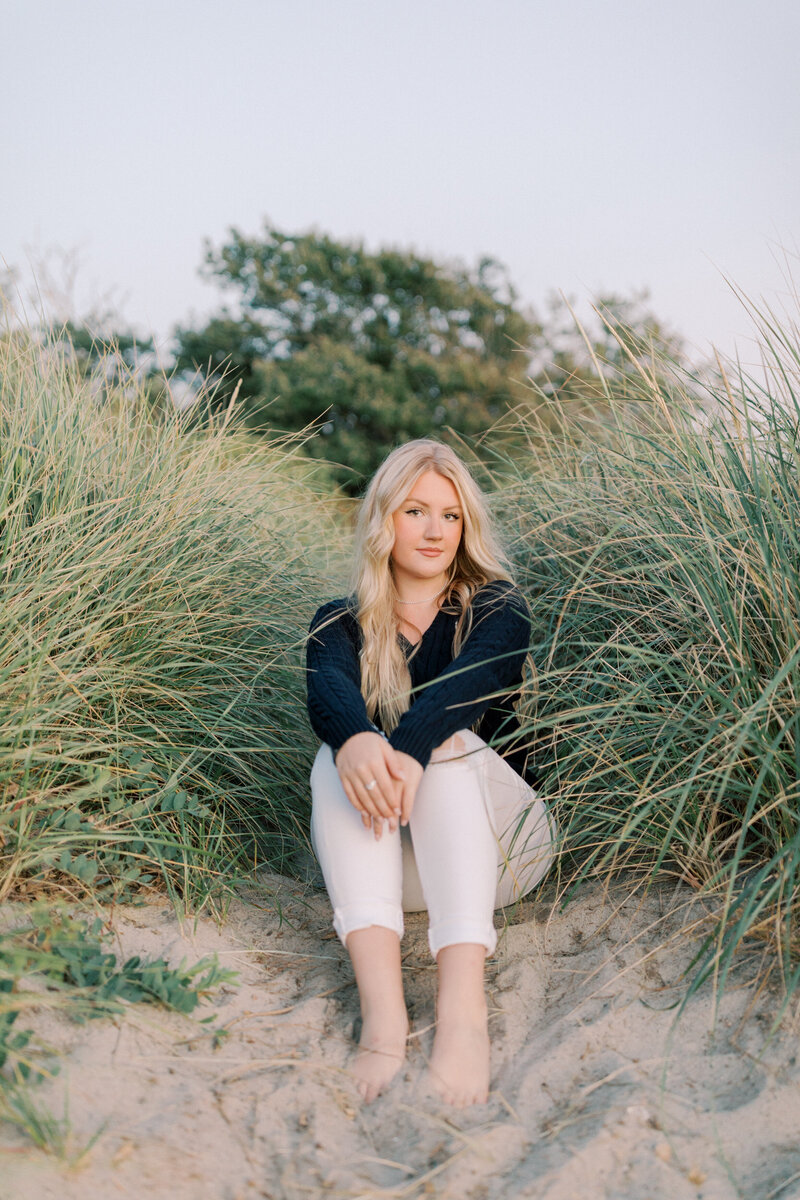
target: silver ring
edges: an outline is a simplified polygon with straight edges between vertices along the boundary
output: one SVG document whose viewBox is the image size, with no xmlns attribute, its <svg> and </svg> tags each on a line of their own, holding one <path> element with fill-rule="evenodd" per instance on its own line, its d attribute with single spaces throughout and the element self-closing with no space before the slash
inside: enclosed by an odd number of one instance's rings
<svg viewBox="0 0 800 1200">
<path fill-rule="evenodd" d="M 377 779 L 372 779 L 369 783 L 365 785 L 367 791 L 369 791 L 377 785 Z"/>
</svg>

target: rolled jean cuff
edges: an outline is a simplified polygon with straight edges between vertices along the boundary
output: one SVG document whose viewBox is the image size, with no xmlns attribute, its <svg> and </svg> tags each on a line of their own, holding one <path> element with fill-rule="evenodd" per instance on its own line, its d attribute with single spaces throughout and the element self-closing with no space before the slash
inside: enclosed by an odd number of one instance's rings
<svg viewBox="0 0 800 1200">
<path fill-rule="evenodd" d="M 403 912 L 400 906 L 389 902 L 372 899 L 365 899 L 351 904 L 345 907 L 334 908 L 333 926 L 342 943 L 346 945 L 346 938 L 350 933 L 376 925 L 388 928 L 396 933 L 398 938 L 402 938 L 404 930 Z"/>
<path fill-rule="evenodd" d="M 488 956 L 494 952 L 497 942 L 497 932 L 492 924 L 465 918 L 451 917 L 430 926 L 428 932 L 428 943 L 434 959 L 442 948 L 456 944 L 480 944 L 486 947 Z"/>
</svg>

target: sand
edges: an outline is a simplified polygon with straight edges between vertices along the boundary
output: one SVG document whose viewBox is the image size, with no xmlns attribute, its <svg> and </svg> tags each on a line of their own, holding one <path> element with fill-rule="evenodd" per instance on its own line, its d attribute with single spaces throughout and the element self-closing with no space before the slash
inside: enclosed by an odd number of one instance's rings
<svg viewBox="0 0 800 1200">
<path fill-rule="evenodd" d="M 26 1014 L 25 1023 L 63 1052 L 61 1073 L 36 1091 L 60 1115 L 67 1096 L 73 1154 L 100 1132 L 89 1152 L 72 1167 L 44 1153 L 7 1125 L 0 1126 L 0 1196 L 3 1200 L 135 1197 L 227 1200 L 398 1197 L 660 1200 L 789 1200 L 800 1195 L 800 1070 L 796 1058 L 797 1015 L 790 1012 L 770 1039 L 777 999 L 756 986 L 758 950 L 743 954 L 717 1010 L 710 985 L 691 998 L 676 1029 L 675 1006 L 685 991 L 680 979 L 696 948 L 702 904 L 688 886 L 664 884 L 642 899 L 623 880 L 609 891 L 590 883 L 564 908 L 550 884 L 513 914 L 487 967 L 492 1033 L 492 1091 L 489 1104 L 458 1112 L 425 1095 L 422 1083 L 432 1038 L 434 973 L 426 945 L 424 914 L 408 917 L 404 966 L 413 1029 L 407 1068 L 384 1097 L 363 1106 L 347 1072 L 357 997 L 345 951 L 332 934 L 326 894 L 269 874 L 233 903 L 221 927 L 208 917 L 181 925 L 166 900 L 115 910 L 118 951 L 192 961 L 211 952 L 240 973 L 238 986 L 226 986 L 190 1018 L 149 1006 L 131 1006 L 122 1017 L 79 1025 L 51 1011 Z"/>
</svg>

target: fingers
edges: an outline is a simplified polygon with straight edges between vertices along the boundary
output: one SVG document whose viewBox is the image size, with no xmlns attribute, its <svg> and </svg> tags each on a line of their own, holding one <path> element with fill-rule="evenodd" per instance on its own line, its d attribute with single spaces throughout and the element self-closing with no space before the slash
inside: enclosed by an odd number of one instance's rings
<svg viewBox="0 0 800 1200">
<path fill-rule="evenodd" d="M 354 786 L 353 776 L 347 776 L 341 775 L 341 781 L 349 802 L 360 812 L 365 825 L 369 826 L 374 816 L 378 815 L 377 810 L 366 788 Z"/>
<path fill-rule="evenodd" d="M 372 829 L 377 840 L 383 834 L 384 820 L 388 821 L 390 833 L 397 831 L 400 814 L 400 802 L 393 794 L 390 806 L 386 804 L 382 794 L 378 792 L 378 788 L 368 789 L 359 776 L 341 776 L 342 785 L 349 801 L 359 812 L 365 829 Z"/>
<path fill-rule="evenodd" d="M 384 830 L 384 818 L 372 818 L 372 825 L 373 833 L 376 840 L 380 840 Z M 399 817 L 388 821 L 389 831 L 391 834 L 397 831 Z"/>
<path fill-rule="evenodd" d="M 396 815 L 399 806 L 396 795 L 397 787 L 386 770 L 384 763 L 374 767 L 372 777 L 362 781 L 365 794 L 372 798 L 375 808 L 380 815 L 389 819 Z"/>
<path fill-rule="evenodd" d="M 357 770 L 340 771 L 340 777 L 349 801 L 358 809 L 367 813 L 372 817 L 379 816 L 388 818 L 394 815 L 398 805 L 394 796 L 395 786 L 379 765 L 371 775 L 369 767 L 361 767 Z"/>
<path fill-rule="evenodd" d="M 400 811 L 400 825 L 408 825 L 418 788 L 421 781 L 424 769 L 420 763 L 411 756 L 403 752 L 395 751 L 395 772 L 398 778 L 397 789 L 397 794 Z"/>
<path fill-rule="evenodd" d="M 351 777 L 349 781 L 362 802 L 361 806 L 373 815 L 390 819 L 397 815 L 398 803 L 396 797 L 396 784 L 391 780 L 382 764 L 374 767 L 371 776 L 368 768 Z"/>
<path fill-rule="evenodd" d="M 396 754 L 391 746 L 387 746 L 388 750 L 392 751 L 391 755 L 387 755 L 386 763 L 389 774 L 395 779 L 401 781 L 406 778 L 405 772 Z"/>
<path fill-rule="evenodd" d="M 406 774 L 402 756 L 383 737 L 366 731 L 353 736 L 344 743 L 334 760 L 348 800 L 360 814 L 365 828 L 372 828 L 376 837 L 381 837 L 384 821 L 388 821 L 391 833 L 396 831 L 401 813 L 400 789 Z"/>
<path fill-rule="evenodd" d="M 400 823 L 404 826 L 408 825 L 411 814 L 416 793 L 416 787 L 409 783 L 405 783 L 402 788 L 401 797 L 401 804 Z"/>
</svg>

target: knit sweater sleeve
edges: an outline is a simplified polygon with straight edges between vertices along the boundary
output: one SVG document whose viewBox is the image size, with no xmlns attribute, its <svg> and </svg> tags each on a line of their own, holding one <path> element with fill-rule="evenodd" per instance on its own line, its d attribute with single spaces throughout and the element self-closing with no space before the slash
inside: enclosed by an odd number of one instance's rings
<svg viewBox="0 0 800 1200">
<path fill-rule="evenodd" d="M 458 730 L 469 727 L 484 714 L 497 694 L 520 680 L 530 638 L 530 620 L 525 602 L 517 588 L 505 581 L 494 581 L 480 590 L 473 599 L 473 625 L 458 654 L 419 694 L 390 735 L 389 740 L 395 749 L 410 754 L 425 768 L 434 748 Z"/>
<path fill-rule="evenodd" d="M 364 731 L 377 732 L 377 727 L 368 719 L 365 703 L 360 690 L 360 670 L 358 656 L 358 630 L 356 618 L 348 609 L 345 600 L 336 600 L 322 606 L 312 619 L 306 649 L 307 708 L 311 726 L 319 738 L 331 746 L 334 756 L 349 737 Z"/>
</svg>

